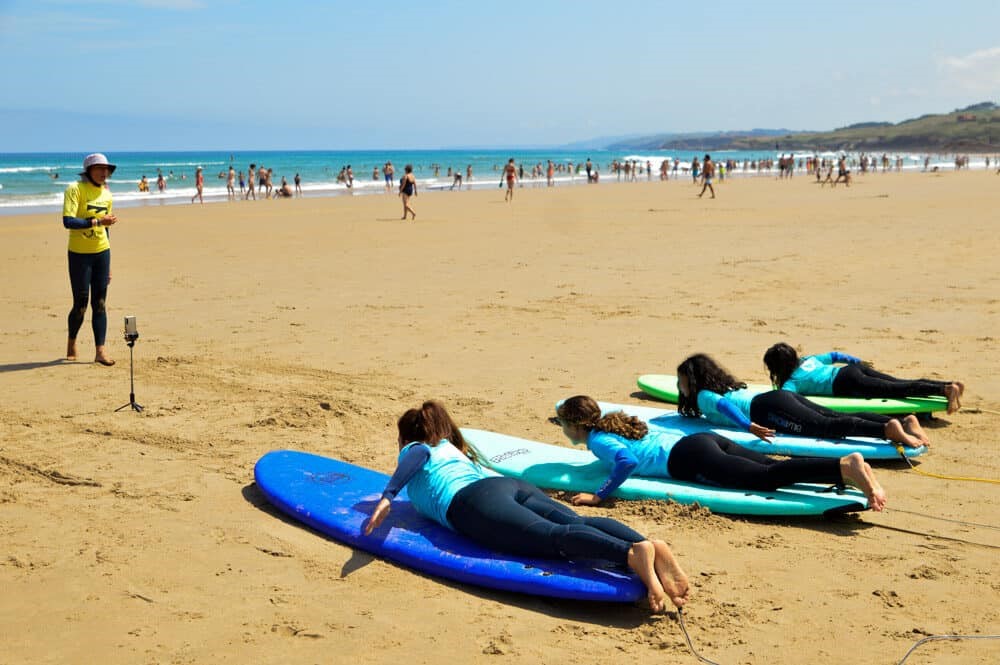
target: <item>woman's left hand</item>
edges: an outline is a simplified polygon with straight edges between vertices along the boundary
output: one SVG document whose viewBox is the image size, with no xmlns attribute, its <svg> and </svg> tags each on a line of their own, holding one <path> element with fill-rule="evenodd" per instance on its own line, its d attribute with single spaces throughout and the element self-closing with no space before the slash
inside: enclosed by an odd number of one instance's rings
<svg viewBox="0 0 1000 665">
<path fill-rule="evenodd" d="M 588 493 L 579 493 L 571 498 L 571 502 L 573 505 L 577 505 L 598 506 L 602 501 L 602 499 L 594 494 Z"/>
<path fill-rule="evenodd" d="M 748 431 L 760 439 L 768 443 L 773 443 L 772 439 L 776 433 L 775 430 L 762 426 L 756 423 L 751 423 Z"/>
<path fill-rule="evenodd" d="M 368 536 L 384 521 L 385 517 L 389 514 L 391 502 L 387 498 L 382 498 L 377 505 L 364 529 L 364 535 Z"/>
</svg>

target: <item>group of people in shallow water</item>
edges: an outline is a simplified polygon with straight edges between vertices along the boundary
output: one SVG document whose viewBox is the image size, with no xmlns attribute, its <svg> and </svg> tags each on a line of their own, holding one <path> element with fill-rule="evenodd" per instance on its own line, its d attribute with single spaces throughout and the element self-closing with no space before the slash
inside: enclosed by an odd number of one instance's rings
<svg viewBox="0 0 1000 665">
<path fill-rule="evenodd" d="M 516 555 L 543 558 L 609 562 L 631 569 L 646 585 L 649 607 L 658 613 L 669 603 L 682 608 L 691 591 L 687 576 L 666 542 L 642 535 L 614 518 L 582 516 L 523 480 L 496 475 L 481 461 L 441 403 L 429 401 L 403 414 L 398 421 L 399 462 L 364 530 L 369 536 L 389 515 L 392 501 L 405 486 L 415 508 L 425 516 L 489 548 Z M 898 398 L 939 395 L 945 397 L 949 414 L 960 409 L 964 385 L 959 381 L 906 380 L 879 373 L 857 358 L 837 352 L 800 358 L 793 347 L 781 342 L 768 349 L 763 358 L 775 389 L 761 393 L 751 391 L 707 354 L 690 355 L 677 368 L 680 414 L 689 417 L 704 417 L 716 424 L 744 429 L 767 441 L 777 432 L 824 438 L 875 436 L 907 446 L 929 445 L 926 435 L 915 415 L 900 419 L 868 413 L 841 414 L 819 406 L 800 394 Z M 865 494 L 873 511 L 884 510 L 888 496 L 859 452 L 836 458 L 795 458 L 778 460 L 744 447 L 715 432 L 694 433 L 678 439 L 622 412 L 603 413 L 594 398 L 579 394 L 562 402 L 557 409 L 558 421 L 570 443 L 585 446 L 608 467 L 608 477 L 595 493 L 577 493 L 569 499 L 573 505 L 599 506 L 631 476 L 662 477 L 728 488 L 766 491 L 805 482 L 854 486 Z"/>
</svg>

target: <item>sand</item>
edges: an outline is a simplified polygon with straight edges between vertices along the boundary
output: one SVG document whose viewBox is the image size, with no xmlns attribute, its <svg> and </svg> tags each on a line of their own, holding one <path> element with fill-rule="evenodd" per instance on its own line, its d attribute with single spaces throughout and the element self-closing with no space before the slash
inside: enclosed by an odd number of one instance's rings
<svg viewBox="0 0 1000 665">
<path fill-rule="evenodd" d="M 708 351 L 744 380 L 766 380 L 761 354 L 781 339 L 812 353 L 843 349 L 897 375 L 965 380 L 965 411 L 932 423 L 933 450 L 921 462 L 928 472 L 1000 478 L 1000 273 L 996 175 L 973 173 L 868 175 L 849 188 L 820 188 L 805 177 L 737 179 L 717 184 L 717 200 L 699 200 L 690 181 L 520 189 L 509 206 L 500 190 L 423 193 L 416 198 L 417 222 L 402 222 L 395 195 L 122 209 L 113 236 L 113 278 L 109 300 L 111 352 L 120 362 L 110 369 L 95 365 L 88 317 L 80 336 L 81 363 L 62 362 L 70 297 L 59 214 L 1 218 L 4 343 L 0 348 L 0 624 L 4 633 L 0 663 L 441 663 L 693 663 L 673 615 L 651 616 L 640 607 L 556 601 L 479 589 L 429 578 L 340 545 L 273 513 L 253 484 L 253 463 L 271 448 L 303 449 L 391 472 L 395 461 L 395 419 L 427 397 L 444 401 L 460 424 L 564 444 L 560 431 L 546 420 L 556 399 L 583 392 L 607 401 L 640 402 L 634 378 L 649 372 L 672 373 L 687 353 Z M 718 663 L 895 663 L 925 634 L 999 634 L 1000 487 L 920 477 L 894 462 L 875 465 L 890 498 L 889 511 L 833 520 L 735 519 L 667 504 L 621 502 L 586 512 L 615 517 L 671 543 L 694 583 L 686 620 L 697 649 Z M 1000 641 L 934 642 L 918 650 L 907 663 L 993 663 L 1000 660 Z M 124 314 L 136 314 L 141 337 L 135 348 L 136 398 L 147 410 L 114 412 L 129 397 L 129 364 L 120 326 Z"/>
</svg>

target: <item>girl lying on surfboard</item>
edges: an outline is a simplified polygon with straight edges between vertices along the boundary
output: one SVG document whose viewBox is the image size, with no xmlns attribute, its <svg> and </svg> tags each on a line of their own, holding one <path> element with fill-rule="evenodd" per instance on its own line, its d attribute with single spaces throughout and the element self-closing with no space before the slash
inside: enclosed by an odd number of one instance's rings
<svg viewBox="0 0 1000 665">
<path fill-rule="evenodd" d="M 678 384 L 678 408 L 682 415 L 692 417 L 704 416 L 712 423 L 726 427 L 736 427 L 750 432 L 762 440 L 768 441 L 775 431 L 818 438 L 834 439 L 853 436 L 882 438 L 911 447 L 930 444 L 916 416 L 910 415 L 901 420 L 883 415 L 863 412 L 848 414 L 839 413 L 818 405 L 798 394 L 787 390 L 773 390 L 759 394 L 746 388 L 746 384 L 737 380 L 710 357 L 704 354 L 695 354 L 684 360 L 677 368 Z"/>
<path fill-rule="evenodd" d="M 779 461 L 741 446 L 718 434 L 710 432 L 691 434 L 678 439 L 665 432 L 651 432 L 642 420 L 619 411 L 602 415 L 596 400 L 582 395 L 569 398 L 558 406 L 557 414 L 564 433 L 574 444 L 584 444 L 597 457 L 612 468 L 610 475 L 595 494 L 581 493 L 571 498 L 573 505 L 598 505 L 609 496 L 631 475 L 663 477 L 730 488 L 767 491 L 802 482 L 849 484 L 858 488 L 866 495 L 873 510 L 880 511 L 885 507 L 886 494 L 861 454 L 856 452 L 840 458 L 797 458 Z"/>
<path fill-rule="evenodd" d="M 473 453 L 442 404 L 428 400 L 420 408 L 407 411 L 398 421 L 400 455 L 397 467 L 365 528 L 365 535 L 370 535 L 389 514 L 392 500 L 404 486 L 417 512 L 487 547 L 520 556 L 574 560 L 602 560 L 630 567 L 646 585 L 651 610 L 665 611 L 667 599 L 679 608 L 687 601 L 689 590 L 688 580 L 666 543 L 660 540 L 651 540 L 619 522 L 608 518 L 580 516 L 566 506 L 550 498 L 535 486 L 521 480 L 499 476 L 475 463 Z"/>
<path fill-rule="evenodd" d="M 947 413 L 952 414 L 961 408 L 961 397 L 964 392 L 964 384 L 957 381 L 949 382 L 924 379 L 909 380 L 896 378 L 876 371 L 856 357 L 835 351 L 820 355 L 811 355 L 800 359 L 794 348 L 785 343 L 777 343 L 765 352 L 763 359 L 775 387 L 805 395 L 827 395 L 847 397 L 878 398 L 901 398 L 940 395 L 948 399 Z"/>
</svg>

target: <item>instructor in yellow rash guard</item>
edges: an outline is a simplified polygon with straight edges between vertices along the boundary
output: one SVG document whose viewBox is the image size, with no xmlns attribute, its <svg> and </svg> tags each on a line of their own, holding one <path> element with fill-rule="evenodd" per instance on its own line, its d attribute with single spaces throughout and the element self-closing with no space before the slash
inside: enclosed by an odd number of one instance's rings
<svg viewBox="0 0 1000 665">
<path fill-rule="evenodd" d="M 110 260 L 109 227 L 118 221 L 112 213 L 112 195 L 105 182 L 116 168 L 103 154 L 95 153 L 85 157 L 80 180 L 69 185 L 64 194 L 63 224 L 69 231 L 68 256 L 69 273 L 73 297 L 73 306 L 68 317 L 67 360 L 77 360 L 76 338 L 84 319 L 89 300 L 92 308 L 92 326 L 96 349 L 95 362 L 109 367 L 116 362 L 107 355 L 105 344 L 107 323 L 106 302 L 107 290 L 111 279 Z"/>
</svg>

